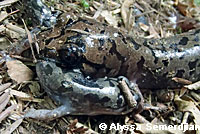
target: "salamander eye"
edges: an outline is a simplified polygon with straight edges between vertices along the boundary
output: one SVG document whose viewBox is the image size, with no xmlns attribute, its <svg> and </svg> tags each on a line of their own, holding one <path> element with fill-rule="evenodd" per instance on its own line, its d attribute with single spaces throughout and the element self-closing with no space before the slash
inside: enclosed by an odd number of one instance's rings
<svg viewBox="0 0 200 134">
<path fill-rule="evenodd" d="M 59 50 L 58 53 L 61 60 L 62 63 L 63 61 L 63 63 L 68 65 L 69 66 L 75 66 L 80 63 L 81 57 L 81 53 L 74 47 L 69 47 L 71 48 L 63 49 Z"/>
</svg>

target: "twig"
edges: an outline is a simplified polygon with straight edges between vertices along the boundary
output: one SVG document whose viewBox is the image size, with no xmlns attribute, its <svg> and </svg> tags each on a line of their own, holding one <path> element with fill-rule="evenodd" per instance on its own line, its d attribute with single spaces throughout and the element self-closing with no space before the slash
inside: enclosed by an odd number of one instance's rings
<svg viewBox="0 0 200 134">
<path fill-rule="evenodd" d="M 185 87 L 190 90 L 196 90 L 200 89 L 200 81 L 199 81 L 197 82 L 196 82 L 192 84 L 184 86 Z"/>
<path fill-rule="evenodd" d="M 121 80 L 123 81 L 119 81 L 121 88 L 122 91 L 129 106 L 129 107 L 134 108 L 136 107 L 137 103 L 137 102 L 134 98 L 126 82 L 124 81 L 126 80 Z"/>
<path fill-rule="evenodd" d="M 12 58 L 19 59 L 23 61 L 32 62 L 32 59 L 23 57 L 18 55 L 11 55 Z"/>
<path fill-rule="evenodd" d="M 11 86 L 12 83 L 7 83 L 0 85 L 0 94 L 2 92 Z"/>
<path fill-rule="evenodd" d="M 149 123 L 149 121 L 144 118 L 144 117 L 139 114 L 135 114 L 137 115 L 133 115 L 135 120 L 138 122 L 143 123 Z"/>
<path fill-rule="evenodd" d="M 187 123 L 188 118 L 190 114 L 189 112 L 185 112 L 184 116 L 183 117 L 182 123 L 185 124 L 183 123 Z"/>
<path fill-rule="evenodd" d="M 25 28 L 25 29 L 27 33 L 29 42 L 31 49 L 31 50 L 33 57 L 35 64 L 37 61 L 34 54 L 33 45 L 32 46 L 33 42 L 30 31 L 28 29 L 23 19 L 22 20 L 24 24 Z"/>
<path fill-rule="evenodd" d="M 135 15 L 132 17 L 138 17 L 151 13 L 156 11 L 154 10 L 149 10 L 151 11 L 147 11 L 143 13 L 137 14 L 139 15 Z"/>
<path fill-rule="evenodd" d="M 4 7 L 9 6 L 9 5 L 18 1 L 20 0 L 5 0 L 1 2 L 0 3 L 0 7 Z"/>
</svg>

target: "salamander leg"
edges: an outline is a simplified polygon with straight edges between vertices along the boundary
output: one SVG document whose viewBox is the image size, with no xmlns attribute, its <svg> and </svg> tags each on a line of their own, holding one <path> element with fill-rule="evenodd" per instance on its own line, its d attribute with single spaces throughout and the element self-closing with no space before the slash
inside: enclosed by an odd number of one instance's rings
<svg viewBox="0 0 200 134">
<path fill-rule="evenodd" d="M 65 115 L 69 115 L 72 112 L 74 112 L 74 109 L 72 107 L 64 105 L 61 105 L 61 106 L 52 110 L 42 109 L 37 110 L 33 109 L 30 109 L 26 114 L 25 112 L 24 118 L 29 118 L 41 120 L 51 120 L 61 117 Z"/>
</svg>

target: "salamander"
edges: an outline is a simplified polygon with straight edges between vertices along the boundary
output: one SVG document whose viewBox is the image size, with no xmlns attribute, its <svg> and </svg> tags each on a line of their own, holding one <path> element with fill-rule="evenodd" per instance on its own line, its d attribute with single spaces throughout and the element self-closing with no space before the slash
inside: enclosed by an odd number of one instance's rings
<svg viewBox="0 0 200 134">
<path fill-rule="evenodd" d="M 174 77 L 178 77 L 194 81 L 200 80 L 200 39 L 200 29 L 193 32 L 162 39 L 147 39 L 128 35 L 124 32 L 105 24 L 102 24 L 94 20 L 79 18 L 76 20 L 72 20 L 70 15 L 63 13 L 58 19 L 58 21 L 55 27 L 38 34 L 38 44 L 39 44 L 43 54 L 47 57 L 58 60 L 70 68 L 80 68 L 83 73 L 92 77 L 97 78 L 106 76 L 110 77 L 114 77 L 122 75 L 126 77 L 131 81 L 138 84 L 140 88 L 152 89 L 171 88 L 176 88 L 182 86 L 171 79 Z"/>
<path fill-rule="evenodd" d="M 131 81 L 138 84 L 140 88 L 154 89 L 167 88 L 176 88 L 182 86 L 171 79 L 174 77 L 178 77 L 187 79 L 193 82 L 200 80 L 200 29 L 183 34 L 161 39 L 146 39 L 141 37 L 137 37 L 133 35 L 129 35 L 124 31 L 88 18 L 79 17 L 71 13 L 62 13 L 57 18 L 55 25 L 47 30 L 41 31 L 37 34 L 37 43 L 39 44 L 41 51 L 41 55 L 57 61 L 70 68 L 80 68 L 83 73 L 87 76 L 90 76 L 94 78 L 105 77 L 103 76 L 114 77 L 122 75 L 126 77 Z M 36 5 L 43 8 L 31 8 L 36 10 L 34 14 L 42 13 L 38 17 L 38 19 L 44 18 L 46 20 L 40 20 L 40 23 L 51 25 L 45 21 L 54 22 L 53 16 L 45 5 L 41 4 L 40 0 L 35 1 L 31 0 L 29 6 Z M 12 53 L 19 54 L 24 50 L 17 46 Z M 47 19 L 41 16 L 41 15 L 45 16 L 44 7 L 48 12 L 46 13 Z M 28 44 L 27 39 L 24 44 Z"/>
<path fill-rule="evenodd" d="M 193 82 L 200 80 L 200 29 L 188 33 L 160 39 L 147 39 L 128 34 L 122 30 L 113 27 L 96 21 L 91 19 L 75 16 L 69 13 L 63 13 L 58 16 L 56 24 L 52 27 L 38 33 L 36 38 L 41 50 L 38 58 L 54 61 L 59 68 L 64 68 L 69 70 L 74 69 L 80 69 L 84 76 L 84 77 L 89 76 L 93 79 L 98 79 L 106 76 L 109 77 L 126 76 L 132 83 L 137 84 L 141 88 L 151 89 L 172 88 L 177 88 L 183 85 L 173 81 L 172 78 L 177 77 L 187 79 Z M 50 75 L 45 74 L 41 75 L 45 71 L 44 67 L 46 63 L 36 64 L 37 71 L 40 81 L 44 86 L 48 85 L 47 83 L 55 80 L 60 85 L 59 77 L 53 77 Z M 44 87 L 49 95 L 55 100 L 68 100 L 69 95 L 65 95 L 65 91 L 58 91 L 62 93 L 54 97 L 54 91 L 56 87 L 52 86 Z M 22 51 L 19 47 L 11 52 L 20 55 Z M 95 89 L 95 94 L 103 95 Z M 96 114 L 104 113 L 97 110 Z M 60 73 L 62 77 L 66 73 Z M 85 113 L 89 111 L 88 110 L 81 112 Z M 103 84 L 107 82 L 101 81 Z M 53 73 L 54 69 L 50 72 Z M 50 81 L 47 81 L 49 77 Z M 117 97 L 115 94 L 113 97 Z"/>
<path fill-rule="evenodd" d="M 131 81 L 138 84 L 140 88 L 152 89 L 171 88 L 176 88 L 182 86 L 171 79 L 174 77 L 180 77 L 194 82 L 200 80 L 200 37 L 200 30 L 167 38 L 157 39 L 148 39 L 127 35 L 125 32 L 107 25 L 106 24 L 102 24 L 94 20 L 81 18 L 76 18 L 76 20 L 72 20 L 73 16 L 64 13 L 58 17 L 57 23 L 54 28 L 51 28 L 37 34 L 38 43 L 40 46 L 42 55 L 51 59 L 55 59 L 61 62 L 70 68 L 80 68 L 83 73 L 92 77 L 97 78 L 106 76 L 110 77 L 114 77 L 122 75 L 126 77 Z"/>
<path fill-rule="evenodd" d="M 47 61 L 37 62 L 36 68 L 38 77 L 42 86 L 51 98 L 57 102 L 57 105 L 62 105 L 52 112 L 48 111 L 46 115 L 50 116 L 51 114 L 55 118 L 68 114 L 73 115 L 91 115 L 108 114 L 113 115 L 126 114 L 134 109 L 128 106 L 122 93 L 119 87 L 119 83 L 117 78 L 109 78 L 107 77 L 94 80 L 90 80 L 84 77 L 80 71 L 76 69 L 70 70 L 63 69 L 57 66 L 55 63 Z M 41 118 L 45 119 L 45 117 L 40 115 L 41 109 L 40 111 L 33 114 L 31 112 L 24 115 L 27 117 L 31 117 L 39 115 L 41 120 Z M 134 99 L 139 101 L 139 96 L 132 90 L 133 95 Z M 55 110 L 57 112 L 55 115 Z"/>
</svg>

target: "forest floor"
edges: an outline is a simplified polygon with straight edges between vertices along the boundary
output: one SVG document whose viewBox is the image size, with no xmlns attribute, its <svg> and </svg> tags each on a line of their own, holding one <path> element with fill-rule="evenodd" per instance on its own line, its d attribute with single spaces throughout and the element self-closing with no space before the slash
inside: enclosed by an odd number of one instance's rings
<svg viewBox="0 0 200 134">
<path fill-rule="evenodd" d="M 191 129 L 186 131 L 175 129 L 161 130 L 157 128 L 152 129 L 148 129 L 147 124 L 152 125 L 174 126 L 188 123 L 192 126 L 197 125 L 200 127 L 200 114 L 199 107 L 200 97 L 197 88 L 192 85 L 189 89 L 185 87 L 178 89 L 163 89 L 154 91 L 146 89 L 142 91 L 145 102 L 152 108 L 142 112 L 136 119 L 132 114 L 113 116 L 114 115 L 86 116 L 66 116 L 50 121 L 44 121 L 22 118 L 24 113 L 33 106 L 36 109 L 52 109 L 56 107 L 55 103 L 51 100 L 40 86 L 38 79 L 35 73 L 35 65 L 32 59 L 26 59 L 18 55 L 11 55 L 18 60 L 14 61 L 6 61 L 5 55 L 2 53 L 14 44 L 16 44 L 26 37 L 27 31 L 22 20 L 23 18 L 30 32 L 34 28 L 30 18 L 24 18 L 23 2 L 19 0 L 0 0 L 0 51 L 1 49 L 0 75 L 0 134 L 6 134 L 10 133 L 17 134 L 24 133 L 39 134 L 46 133 L 59 134 L 88 133 L 131 133 L 132 129 L 138 127 L 135 133 L 153 134 L 156 133 L 175 133 L 179 134 L 186 133 L 200 133 L 200 130 L 196 131 Z M 172 36 L 193 30 L 199 28 L 200 15 L 200 0 L 178 0 L 174 1 L 170 0 L 87 0 L 43 0 L 47 5 L 55 10 L 60 10 L 64 12 L 68 12 L 72 11 L 80 16 L 87 17 L 123 30 L 132 35 L 147 38 L 154 38 L 158 39 Z M 104 123 L 109 127 L 110 125 L 112 129 L 101 130 L 99 126 Z M 179 82 L 184 82 L 186 86 L 192 82 L 182 79 L 175 79 Z M 117 130 L 117 124 L 128 128 L 129 129 Z M 198 83 L 198 90 L 200 86 Z"/>
</svg>

